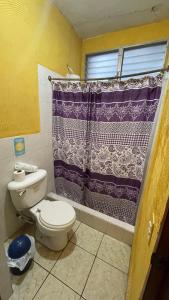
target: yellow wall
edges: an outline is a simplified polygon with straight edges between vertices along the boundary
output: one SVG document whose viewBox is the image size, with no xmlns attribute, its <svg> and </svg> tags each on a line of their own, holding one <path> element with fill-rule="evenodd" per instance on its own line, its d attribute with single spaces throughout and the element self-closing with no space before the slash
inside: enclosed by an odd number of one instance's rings
<svg viewBox="0 0 169 300">
<path fill-rule="evenodd" d="M 120 31 L 113 32 L 91 38 L 90 38 L 83 40 L 82 55 L 82 76 L 84 75 L 85 65 L 85 58 L 86 54 L 104 51 L 106 51 L 117 48 L 126 46 L 142 44 L 148 42 L 156 41 L 160 40 L 167 39 L 169 38 L 169 20 L 165 20 L 158 23 L 155 23 L 147 25 L 135 27 Z"/>
<path fill-rule="evenodd" d="M 44 0 L 9 0 L 7 1 L 0 1 L 0 137 L 18 135 L 31 133 L 39 131 L 39 115 L 38 94 L 37 65 L 41 64 L 64 75 L 67 71 L 66 64 L 69 64 L 73 68 L 75 72 L 80 74 L 81 54 L 81 40 L 74 31 L 72 27 L 54 5 L 50 4 L 50 1 Z"/>
<path fill-rule="evenodd" d="M 169 193 L 169 162 L 168 158 L 169 150 L 169 83 L 164 101 L 164 105 L 160 119 L 157 133 L 157 137 L 154 145 L 151 159 L 149 165 L 146 180 L 139 210 L 139 214 L 137 219 L 136 230 L 133 243 L 132 254 L 130 265 L 128 295 L 127 300 L 138 300 L 142 290 L 149 269 L 151 256 L 158 237 L 160 227 L 163 217 Z M 147 231 L 148 221 L 152 219 L 153 212 L 155 216 L 155 227 L 150 244 L 147 241 Z"/>
<path fill-rule="evenodd" d="M 76 73 L 80 73 L 81 55 L 82 53 L 82 72 L 84 69 L 84 56 L 89 53 L 108 50 L 122 46 L 142 43 L 155 40 L 165 39 L 169 37 L 169 21 L 165 21 L 148 25 L 123 30 L 84 40 L 82 52 L 81 51 L 81 40 L 74 31 L 72 27 L 54 5 L 50 4 L 50 1 L 44 0 L 10 0 L 6 1 L 0 1 L 0 78 L 0 137 L 12 136 L 37 132 L 40 130 L 39 125 L 38 85 L 37 74 L 37 65 L 41 64 L 64 75 L 67 71 L 66 64 L 70 65 Z"/>
</svg>

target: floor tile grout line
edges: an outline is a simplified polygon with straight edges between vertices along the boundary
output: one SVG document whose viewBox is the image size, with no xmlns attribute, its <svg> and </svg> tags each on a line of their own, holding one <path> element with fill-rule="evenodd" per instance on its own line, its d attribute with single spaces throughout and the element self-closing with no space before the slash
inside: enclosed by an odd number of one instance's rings
<svg viewBox="0 0 169 300">
<path fill-rule="evenodd" d="M 57 258 L 56 262 L 55 262 L 50 271 L 45 269 L 45 268 L 38 263 L 37 264 L 47 271 L 48 271 L 49 274 L 48 275 L 46 278 L 50 275 L 57 279 L 58 280 L 63 284 L 69 288 L 79 296 L 81 297 L 81 294 L 80 294 L 72 288 L 69 286 L 55 275 L 52 273 L 52 271 L 58 261 L 62 254 L 65 249 L 69 243 L 75 244 L 71 242 L 71 239 L 79 227 L 80 227 L 81 223 L 81 221 L 78 226 L 72 235 L 72 236 L 69 240 L 68 238 L 68 242 L 66 246 L 61 252 Z M 37 294 L 36 292 L 35 296 Z M 41 286 L 42 288 L 42 285 Z"/>
<path fill-rule="evenodd" d="M 36 296 L 43 285 L 49 276 L 50 275 L 49 271 L 46 277 L 42 283 L 33 297 L 32 300 L 35 299 Z"/>
<path fill-rule="evenodd" d="M 94 256 L 96 257 L 111 267 L 114 268 L 123 273 L 126 275 L 128 275 L 128 271 L 127 273 L 124 271 L 109 263 L 103 259 L 101 259 L 98 255 L 99 249 L 103 240 L 104 236 L 104 233 L 100 243 L 97 251 L 96 254 L 94 254 L 85 249 L 79 245 L 74 243 L 74 242 L 70 240 L 69 242 L 80 248 L 89 254 Z"/>
<path fill-rule="evenodd" d="M 79 224 L 78 227 L 76 229 L 73 233 L 72 236 L 67 240 L 71 241 L 71 240 L 79 228 L 81 224 L 80 220 L 79 222 L 78 220 Z"/>
<path fill-rule="evenodd" d="M 98 252 L 102 242 L 104 235 L 103 236 L 99 246 L 98 250 L 96 254 L 94 254 L 88 251 L 77 244 L 73 243 L 75 242 L 69 241 L 69 242 L 80 248 L 89 254 L 96 257 L 97 258 L 111 267 L 114 268 L 123 273 L 126 275 L 128 275 L 128 271 L 127 273 L 123 271 L 115 266 L 102 259 L 98 256 Z"/>
<path fill-rule="evenodd" d="M 111 267 L 112 268 L 114 268 L 125 275 L 128 276 L 128 274 L 107 262 L 97 256 L 98 252 L 104 237 L 104 233 L 103 235 L 99 245 L 97 252 L 95 255 L 89 252 L 83 248 L 78 245 L 75 244 L 69 240 L 68 244 L 67 245 L 70 243 L 75 245 L 75 246 L 80 248 L 89 254 L 93 256 L 94 256 L 94 260 L 89 273 L 86 280 L 84 287 L 82 291 L 82 294 L 80 294 L 64 282 L 61 280 L 56 276 L 52 273 L 51 272 L 58 261 L 59 257 L 60 257 L 64 250 L 62 251 L 61 252 L 56 261 L 54 265 L 51 269 L 50 271 L 46 269 L 41 265 L 39 263 L 35 262 L 36 263 L 44 269 L 49 273 L 48 275 L 50 274 L 56 278 L 61 282 L 67 286 L 67 287 L 72 289 L 74 292 L 80 296 L 82 296 L 82 295 L 87 284 L 87 282 L 89 278 L 91 272 L 95 261 L 97 257 L 100 261 L 101 261 L 105 263 Z"/>
<path fill-rule="evenodd" d="M 38 262 L 33 259 L 34 263 L 35 263 L 39 266 L 43 268 L 43 269 L 49 273 L 50 271 L 43 266 Z"/>
<path fill-rule="evenodd" d="M 94 265 L 96 259 L 96 255 L 95 257 L 92 264 L 91 268 L 86 279 L 86 281 L 83 289 L 81 295 L 82 298 L 83 294 L 83 293 L 85 289 L 90 275 Z"/>
<path fill-rule="evenodd" d="M 46 277 L 36 293 L 32 299 L 33 300 L 36 295 L 46 280 L 49 275 L 51 275 L 62 283 L 69 288 L 74 291 L 74 292 L 80 296 L 82 295 L 80 294 L 72 288 L 69 286 L 55 275 L 52 273 L 51 274 L 52 268 L 51 271 L 47 270 L 42 266 L 38 263 L 36 261 L 35 263 L 41 267 L 46 271 L 48 272 L 47 277 Z"/>
<path fill-rule="evenodd" d="M 78 221 L 80 222 L 78 226 L 72 235 L 69 241 L 71 241 L 71 240 L 80 227 L 82 223 L 83 222 Z"/>
<path fill-rule="evenodd" d="M 49 276 L 50 274 L 52 276 L 63 284 L 74 292 L 79 296 L 81 297 L 81 294 L 80 294 L 67 284 L 55 275 L 53 273 L 49 272 Z"/>
<path fill-rule="evenodd" d="M 96 253 L 96 257 L 97 257 L 99 250 L 103 240 L 104 236 L 104 233 L 103 235 L 99 245 Z"/>
<path fill-rule="evenodd" d="M 96 256 L 95 257 L 95 258 L 92 265 L 91 269 L 89 273 L 84 287 L 82 292 L 81 297 L 82 297 L 86 300 L 88 299 L 83 295 L 83 293 L 87 285 L 88 280 L 92 271 L 94 264 L 96 260 L 97 259 L 98 259 L 110 266 L 112 268 L 114 268 L 119 271 L 125 275 L 127 275 L 128 278 L 128 274 L 127 274 L 120 270 L 115 267 L 114 267 L 111 265 L 105 262 Z M 126 290 L 125 294 L 125 296 L 127 292 Z"/>
<path fill-rule="evenodd" d="M 79 245 L 72 241 L 71 240 L 73 236 L 76 232 L 80 226 L 81 224 L 81 222 L 78 226 L 70 239 L 68 239 L 68 242 L 65 248 L 62 250 L 61 251 L 55 262 L 50 271 L 48 270 L 38 262 L 36 262 L 34 259 L 35 263 L 36 263 L 38 264 L 46 270 L 46 271 L 51 272 L 51 271 L 55 266 L 63 252 L 66 248 L 69 243 L 71 243 L 76 246 L 80 248 L 86 252 L 94 256 L 97 256 L 98 252 L 102 242 L 104 235 L 104 233 L 98 247 L 97 252 L 94 254 L 85 249 Z"/>
<path fill-rule="evenodd" d="M 68 238 L 68 242 L 66 246 L 63 250 L 61 250 L 54 264 L 50 270 L 50 271 L 38 262 L 33 259 L 34 263 L 36 264 L 47 272 L 47 274 L 46 278 L 45 278 L 35 294 L 32 299 L 33 300 L 39 292 L 39 291 L 42 287 L 46 281 L 49 276 L 50 275 L 57 279 L 58 280 L 64 285 L 68 288 L 69 288 L 76 294 L 81 297 L 84 297 L 83 294 L 89 279 L 91 273 L 96 259 L 98 259 L 112 268 L 116 269 L 117 270 L 123 274 L 128 277 L 128 272 L 123 271 L 115 266 L 106 261 L 98 256 L 99 250 L 101 246 L 103 240 L 106 233 L 101 232 L 90 226 L 89 227 L 101 233 L 102 233 L 102 237 L 100 241 L 99 245 L 95 254 L 92 253 L 85 249 L 79 245 L 75 243 L 71 240 L 82 224 L 86 224 L 80 221 L 78 221 L 79 223 L 77 227 L 70 238 Z M 89 272 L 86 279 L 83 289 L 81 294 L 68 285 L 63 281 L 55 275 L 52 273 L 51 273 L 54 267 L 55 267 L 63 252 L 66 248 L 69 243 L 70 243 L 80 248 L 87 253 L 93 256 L 94 258 Z"/>
<path fill-rule="evenodd" d="M 54 267 L 59 259 L 64 250 L 67 246 L 69 243 L 71 238 L 67 240 L 69 241 L 68 242 L 65 248 L 61 250 L 60 249 L 60 253 L 57 258 L 55 262 L 50 271 L 40 264 L 39 262 L 35 261 L 34 257 L 33 260 L 35 263 L 36 263 L 48 272 L 52 272 L 51 271 Z M 76 229 L 72 235 L 73 236 L 79 227 L 81 223 L 82 222 L 78 221 L 79 223 L 78 227 Z M 39 243 L 38 239 L 37 242 L 35 239 L 35 243 L 38 242 Z M 42 243 L 41 245 L 45 247 Z M 46 248 L 47 250 L 47 247 Z M 49 250 L 50 252 L 50 249 Z"/>
<path fill-rule="evenodd" d="M 60 250 L 60 252 L 54 263 L 54 265 L 52 267 L 50 271 L 42 265 L 39 263 L 41 262 L 37 262 L 33 257 L 33 261 L 36 263 L 48 272 L 50 272 L 53 268 L 57 262 L 61 255 L 64 249 L 62 250 Z M 47 248 L 45 249 L 49 249 L 47 247 L 41 244 L 43 246 Z M 50 252 L 50 249 L 49 250 Z"/>
<path fill-rule="evenodd" d="M 128 271 L 127 273 L 124 271 L 109 263 L 103 259 L 101 259 L 98 255 L 99 250 L 102 242 L 105 235 L 104 233 L 97 252 L 96 254 L 96 257 L 110 266 L 118 270 L 128 276 Z"/>
<path fill-rule="evenodd" d="M 71 243 L 76 246 L 80 248 L 89 254 L 93 256 L 96 256 L 96 254 L 94 254 L 85 249 L 79 245 L 74 243 L 73 241 L 68 241 Z"/>
<path fill-rule="evenodd" d="M 68 241 L 64 249 L 61 250 L 61 252 L 57 258 L 56 262 L 55 262 L 50 271 L 51 272 L 57 263 L 62 254 L 66 248 L 69 243 L 71 242 L 69 238 Z M 77 227 L 72 236 L 73 236 L 79 227 L 81 223 L 79 223 L 78 227 Z"/>
<path fill-rule="evenodd" d="M 118 268 L 105 261 L 99 257 L 97 255 L 97 259 L 101 260 L 103 262 L 113 268 L 119 271 L 125 275 L 128 276 L 128 273 L 126 273 Z"/>
<path fill-rule="evenodd" d="M 98 258 L 99 259 L 104 262 L 111 267 L 112 267 L 118 270 L 126 275 L 128 275 L 128 271 L 127 273 L 124 271 L 109 263 L 103 259 L 101 259 L 98 255 L 99 249 L 103 240 L 104 236 L 104 233 L 101 241 L 99 245 L 99 247 L 96 253 L 97 254 L 94 254 L 85 249 L 79 245 L 74 243 L 74 242 L 70 240 L 69 242 L 80 248 L 89 254 L 94 256 Z"/>
<path fill-rule="evenodd" d="M 81 297 L 84 297 L 84 299 L 88 300 L 83 296 L 83 293 L 87 284 L 88 280 L 90 276 L 90 274 L 93 268 L 94 264 L 96 260 L 96 258 L 97 258 L 102 261 L 104 262 L 103 260 L 99 258 L 96 255 L 95 257 L 91 267 L 90 271 L 88 275 L 83 289 L 81 294 L 80 294 L 71 287 L 68 285 L 63 281 L 55 275 L 51 273 L 52 272 L 45 269 L 45 271 L 49 272 L 48 273 L 46 277 L 37 291 L 33 297 L 32 300 L 35 298 L 39 291 L 42 287 L 45 282 L 49 276 L 50 275 L 57 279 L 59 281 L 64 285 L 69 288 L 76 294 Z M 105 263 L 108 265 L 112 267 L 112 265 L 111 265 L 106 262 Z M 124 272 L 116 268 L 114 268 L 122 272 L 123 274 Z M 35 262 L 37 264 L 40 266 L 44 269 L 42 266 Z M 126 276 L 126 273 L 125 274 Z"/>
<path fill-rule="evenodd" d="M 81 221 L 77 220 L 79 223 L 79 224 L 74 233 L 76 232 L 82 223 Z"/>
<path fill-rule="evenodd" d="M 86 285 L 88 278 L 93 267 L 96 257 L 96 255 L 89 252 L 83 248 L 78 245 L 74 244 L 70 239 L 67 245 L 70 243 L 81 249 L 94 257 L 94 259 L 90 270 L 88 275 L 83 289 L 81 294 L 80 294 L 68 285 L 54 274 L 53 275 L 52 271 L 58 260 L 58 258 L 55 264 L 49 272 L 50 274 L 56 278 L 65 285 L 69 288 L 70 288 L 77 294 L 81 297 L 82 297 L 82 294 Z M 59 257 L 60 257 L 63 252 L 67 246 L 63 249 L 63 250 Z M 100 247 L 100 244 L 99 245 Z"/>
<path fill-rule="evenodd" d="M 68 242 L 66 246 L 63 250 L 60 251 L 60 253 L 57 258 L 54 264 L 49 272 L 51 272 L 55 266 L 62 254 L 64 250 L 67 246 L 69 242 Z"/>
<path fill-rule="evenodd" d="M 96 256 L 98 252 L 98 250 L 100 247 L 102 241 L 105 234 L 89 226 L 82 222 L 81 221 L 78 227 L 74 233 L 69 241 L 70 242 L 82 249 L 86 251 L 88 253 L 92 255 Z M 96 252 L 96 254 L 94 254 L 84 248 L 78 244 L 77 244 L 73 241 L 72 240 L 72 239 L 76 232 L 79 228 L 81 224 L 83 224 L 100 233 L 103 234 L 103 235 L 99 244 L 98 248 Z"/>
<path fill-rule="evenodd" d="M 101 244 L 104 236 L 104 234 L 103 234 L 102 238 L 98 247 L 94 260 L 89 273 L 86 280 L 84 287 L 82 291 L 81 298 L 83 295 L 83 293 L 85 289 L 89 278 L 92 270 L 97 257 L 97 254 L 99 250 Z"/>
<path fill-rule="evenodd" d="M 43 266 L 39 263 L 34 260 L 35 262 L 36 263 L 37 263 L 47 271 L 49 272 L 53 269 L 60 257 L 63 252 L 69 243 L 71 243 L 75 245 L 76 246 L 77 246 L 82 249 L 86 252 L 94 256 L 96 256 L 101 260 L 107 264 L 111 266 L 124 273 L 124 274 L 128 274 L 128 271 L 127 273 L 116 267 L 103 259 L 98 256 L 98 254 L 101 244 L 103 240 L 104 236 L 106 236 L 106 233 L 103 233 L 95 229 L 88 225 L 87 226 L 103 234 L 102 238 L 99 244 L 96 254 L 94 254 L 84 248 L 78 244 L 77 244 L 71 240 L 73 236 L 74 236 L 76 232 L 79 228 L 81 224 L 85 224 L 86 226 L 86 224 L 80 221 L 78 221 L 79 223 L 78 227 L 76 229 L 72 235 L 70 239 L 68 239 L 68 242 L 65 248 L 62 250 L 61 251 L 55 262 L 50 271 L 48 270 Z M 42 246 L 44 246 L 43 243 Z"/>
<path fill-rule="evenodd" d="M 81 247 L 80 247 L 72 242 L 70 240 L 67 245 L 70 243 L 76 246 L 77 247 L 78 247 L 89 254 L 93 256 L 94 258 L 91 268 L 87 277 L 86 280 L 84 287 L 81 294 L 80 294 L 71 287 L 68 285 L 54 274 L 53 275 L 52 271 L 58 260 L 56 262 L 52 269 L 48 272 L 58 280 L 64 284 L 65 285 L 72 290 L 81 297 L 82 297 L 82 294 L 86 285 L 87 281 L 91 271 L 96 258 L 96 255 L 92 254 Z M 62 253 L 64 250 L 63 248 L 63 250 Z"/>
<path fill-rule="evenodd" d="M 82 294 L 85 287 L 86 283 L 88 279 L 88 277 L 90 273 L 93 266 L 94 262 L 96 258 L 96 255 L 92 254 L 81 247 L 80 247 L 72 242 L 70 240 L 69 243 L 67 245 L 70 243 L 81 249 L 94 257 L 94 259 L 90 270 L 88 275 L 83 289 L 82 292 Z M 81 294 L 80 294 L 64 282 L 55 275 L 52 273 L 51 273 L 53 269 L 53 267 L 49 273 L 59 280 L 68 287 L 70 288 L 81 297 L 83 295 Z M 57 261 L 55 264 L 56 266 Z"/>
</svg>

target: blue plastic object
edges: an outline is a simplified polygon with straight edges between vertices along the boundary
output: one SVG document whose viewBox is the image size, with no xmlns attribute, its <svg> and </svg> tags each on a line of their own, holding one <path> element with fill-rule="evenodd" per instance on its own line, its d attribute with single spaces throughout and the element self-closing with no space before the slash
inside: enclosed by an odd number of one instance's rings
<svg viewBox="0 0 169 300">
<path fill-rule="evenodd" d="M 31 247 L 31 240 L 26 235 L 22 235 L 13 240 L 12 242 L 9 246 L 8 251 L 8 256 L 13 259 L 15 259 L 19 258 L 23 256 L 28 252 Z"/>
</svg>

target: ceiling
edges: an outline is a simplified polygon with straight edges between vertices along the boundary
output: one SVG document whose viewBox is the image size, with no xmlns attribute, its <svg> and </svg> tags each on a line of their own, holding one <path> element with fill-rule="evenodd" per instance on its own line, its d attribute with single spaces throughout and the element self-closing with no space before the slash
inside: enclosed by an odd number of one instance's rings
<svg viewBox="0 0 169 300">
<path fill-rule="evenodd" d="M 53 0 L 58 8 L 62 13 L 71 23 L 76 31 L 82 38 L 86 38 L 102 34 L 108 32 L 114 31 L 130 27 L 154 22 L 169 18 L 169 0 L 103 0 Z"/>
</svg>

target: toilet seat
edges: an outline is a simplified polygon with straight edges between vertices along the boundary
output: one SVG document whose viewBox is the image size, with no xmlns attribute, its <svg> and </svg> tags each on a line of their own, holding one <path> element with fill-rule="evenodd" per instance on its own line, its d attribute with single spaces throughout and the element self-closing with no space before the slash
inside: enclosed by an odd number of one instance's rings
<svg viewBox="0 0 169 300">
<path fill-rule="evenodd" d="M 64 229 L 64 227 L 66 227 L 70 225 L 75 221 L 76 217 L 75 211 L 72 206 L 65 202 L 61 201 L 45 201 L 47 202 L 45 206 L 44 206 L 40 208 L 39 206 L 39 218 L 38 218 L 40 223 L 47 228 L 52 229 Z"/>
</svg>

